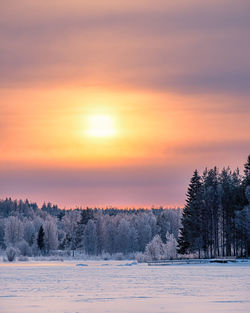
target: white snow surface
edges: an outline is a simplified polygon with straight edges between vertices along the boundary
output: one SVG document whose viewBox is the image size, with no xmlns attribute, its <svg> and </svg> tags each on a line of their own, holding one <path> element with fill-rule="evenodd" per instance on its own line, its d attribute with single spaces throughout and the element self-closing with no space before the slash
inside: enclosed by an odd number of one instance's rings
<svg viewBox="0 0 250 313">
<path fill-rule="evenodd" d="M 137 264 L 131 261 L 84 261 L 85 262 L 54 262 L 0 263 L 0 313 L 7 313 L 111 313 L 209 313 L 227 313 L 250 312 L 250 262 L 240 262 L 233 264 L 209 264 L 187 265 L 152 266 L 145 264 Z"/>
</svg>

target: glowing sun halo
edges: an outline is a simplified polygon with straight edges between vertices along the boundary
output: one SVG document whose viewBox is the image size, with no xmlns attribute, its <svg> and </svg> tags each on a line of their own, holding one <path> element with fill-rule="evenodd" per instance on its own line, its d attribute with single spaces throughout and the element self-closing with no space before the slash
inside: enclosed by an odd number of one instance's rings
<svg viewBox="0 0 250 313">
<path fill-rule="evenodd" d="M 88 117 L 88 122 L 87 135 L 93 137 L 112 137 L 116 135 L 115 121 L 113 117 L 108 115 L 94 115 Z"/>
</svg>

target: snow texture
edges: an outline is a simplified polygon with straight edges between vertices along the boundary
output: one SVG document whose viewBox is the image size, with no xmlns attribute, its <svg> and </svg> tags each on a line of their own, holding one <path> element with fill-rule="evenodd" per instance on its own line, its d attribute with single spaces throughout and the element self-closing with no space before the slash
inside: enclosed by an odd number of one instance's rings
<svg viewBox="0 0 250 313">
<path fill-rule="evenodd" d="M 66 262 L 56 262 L 0 263 L 0 313 L 7 313 L 116 313 L 200 313 L 231 313 L 239 312 L 244 313 L 249 312 L 250 302 L 250 262 L 241 262 L 233 264 L 217 264 L 154 266 L 123 261 L 111 261 L 107 262 L 95 261 L 89 261 L 82 264 L 68 261 Z"/>
</svg>

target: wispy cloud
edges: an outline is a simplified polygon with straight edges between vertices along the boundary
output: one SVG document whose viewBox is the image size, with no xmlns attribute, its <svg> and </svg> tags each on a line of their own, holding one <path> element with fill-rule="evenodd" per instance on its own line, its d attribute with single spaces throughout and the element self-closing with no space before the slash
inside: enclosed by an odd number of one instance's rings
<svg viewBox="0 0 250 313">
<path fill-rule="evenodd" d="M 250 40 L 248 35 L 250 28 L 250 6 L 248 1 L 228 1 L 203 3 L 179 1 L 175 6 L 170 6 L 161 2 L 159 7 L 155 2 L 150 5 L 121 7 L 115 6 L 113 2 L 107 3 L 110 13 L 107 9 L 101 12 L 92 8 L 85 9 L 84 3 L 79 10 L 79 2 L 75 10 L 67 10 L 67 6 L 62 5 L 61 10 L 50 10 L 49 6 L 40 11 L 36 11 L 34 15 L 28 11 L 14 18 L 12 11 L 2 10 L 1 29 L 1 53 L 0 66 L 2 75 L 0 79 L 2 86 L 45 84 L 58 84 L 69 82 L 87 85 L 92 84 L 109 85 L 115 82 L 129 86 L 136 86 L 140 88 L 159 89 L 171 91 L 199 93 L 249 93 L 250 69 L 249 59 L 250 49 Z"/>
<path fill-rule="evenodd" d="M 214 0 L 206 1 L 186 0 L 148 0 L 140 1 L 110 0 L 106 1 L 92 0 L 55 0 L 50 2 L 39 0 L 8 0 L 0 3 L 0 196 L 28 197 L 38 201 L 50 200 L 69 206 L 75 204 L 94 204 L 135 205 L 146 204 L 183 203 L 188 179 L 196 167 L 201 169 L 205 166 L 242 166 L 249 151 L 250 85 L 250 0 Z M 119 119 L 118 123 L 122 134 L 118 139 L 106 144 L 99 142 L 92 143 L 80 134 L 86 125 L 83 117 L 94 107 L 105 108 Z"/>
</svg>

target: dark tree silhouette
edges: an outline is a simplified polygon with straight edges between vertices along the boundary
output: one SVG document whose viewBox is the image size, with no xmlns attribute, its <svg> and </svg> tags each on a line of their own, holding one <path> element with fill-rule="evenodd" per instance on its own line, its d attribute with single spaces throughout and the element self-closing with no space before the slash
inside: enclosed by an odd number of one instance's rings
<svg viewBox="0 0 250 313">
<path fill-rule="evenodd" d="M 197 247 L 200 252 L 202 242 L 201 235 L 201 218 L 202 200 L 201 196 L 202 190 L 201 178 L 199 175 L 197 170 L 195 170 L 190 182 L 187 193 L 187 197 L 186 204 L 183 211 L 182 222 L 182 226 L 180 230 L 180 234 L 178 242 L 179 246 L 179 253 L 183 254 L 196 251 Z"/>
<path fill-rule="evenodd" d="M 43 226 L 41 226 L 39 230 L 37 240 L 37 244 L 39 248 L 41 251 L 44 250 L 45 246 L 44 237 L 45 233 L 44 232 Z"/>
</svg>

